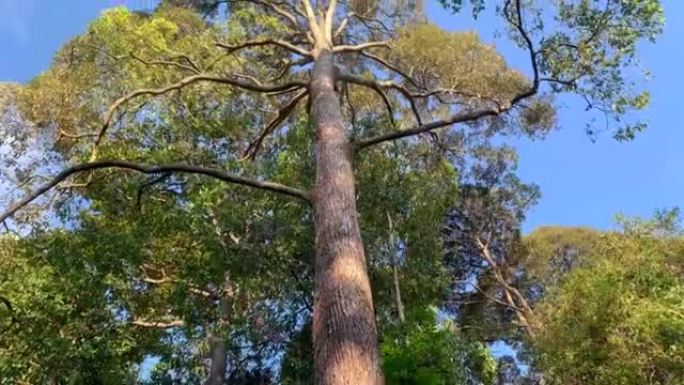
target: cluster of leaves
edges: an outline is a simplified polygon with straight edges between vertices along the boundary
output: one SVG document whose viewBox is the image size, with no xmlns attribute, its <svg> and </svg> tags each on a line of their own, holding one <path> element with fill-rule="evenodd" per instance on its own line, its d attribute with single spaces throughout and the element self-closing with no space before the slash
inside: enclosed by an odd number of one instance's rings
<svg viewBox="0 0 684 385">
<path fill-rule="evenodd" d="M 3 237 L 0 249 L 0 291 L 12 306 L 12 312 L 8 314 L 3 307 L 2 317 L 3 333 L 0 337 L 0 383 L 6 384 L 23 383 L 53 383 L 57 381 L 72 384 L 131 384 L 135 383 L 137 365 L 145 353 L 145 337 L 126 327 L 116 327 L 119 323 L 115 314 L 108 309 L 106 286 L 97 274 L 90 270 L 74 255 L 65 251 L 75 247 L 73 238 L 57 233 L 43 239 L 39 244 L 30 244 Z"/>
<path fill-rule="evenodd" d="M 573 270 L 560 285 L 551 290 L 537 309 L 536 313 L 543 324 L 540 335 L 534 343 L 540 365 L 548 377 L 549 383 L 568 384 L 603 384 L 608 382 L 618 384 L 676 384 L 684 378 L 684 361 L 681 356 L 684 346 L 684 282 L 682 278 L 684 270 L 684 245 L 681 237 L 666 237 L 652 233 L 636 233 L 628 229 L 625 233 L 605 234 L 597 246 L 588 251 L 585 258 L 591 261 L 586 266 Z"/>
<path fill-rule="evenodd" d="M 448 322 L 441 325 L 437 325 L 437 311 L 430 309 L 418 309 L 412 313 L 405 323 L 386 331 L 381 346 L 383 362 L 387 385 L 440 385 L 493 384 L 496 371 L 496 361 L 486 347 L 481 343 L 468 341 L 460 336 L 456 328 Z"/>
</svg>

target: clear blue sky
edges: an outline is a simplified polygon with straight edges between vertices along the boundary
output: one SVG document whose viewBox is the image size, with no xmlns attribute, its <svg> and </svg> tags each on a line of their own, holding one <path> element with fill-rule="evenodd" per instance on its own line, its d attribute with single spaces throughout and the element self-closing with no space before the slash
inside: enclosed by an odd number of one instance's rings
<svg viewBox="0 0 684 385">
<path fill-rule="evenodd" d="M 656 45 L 644 45 L 641 54 L 643 64 L 653 72 L 655 78 L 650 85 L 652 104 L 643 116 L 650 122 L 649 130 L 630 143 L 617 143 L 605 134 L 594 144 L 583 133 L 587 117 L 578 109 L 565 108 L 560 111 L 560 128 L 543 141 L 515 140 L 520 156 L 519 173 L 523 179 L 541 185 L 543 198 L 529 215 L 525 230 L 544 224 L 587 225 L 602 228 L 610 228 L 614 214 L 621 211 L 629 215 L 647 216 L 656 208 L 684 206 L 684 130 L 675 128 L 682 122 L 678 102 L 682 98 L 678 93 L 684 89 L 684 0 L 664 0 L 667 22 L 665 32 Z M 69 38 L 83 31 L 88 21 L 94 18 L 105 8 L 123 3 L 134 8 L 148 7 L 154 0 L 0 0 L 0 80 L 25 82 L 48 67 L 53 53 Z M 486 40 L 492 41 L 494 24 L 484 18 L 476 24 L 464 17 L 448 16 L 432 3 L 427 14 L 441 25 L 450 29 L 478 29 Z M 512 64 L 517 67 L 526 65 L 524 54 L 502 42 L 497 44 Z"/>
</svg>

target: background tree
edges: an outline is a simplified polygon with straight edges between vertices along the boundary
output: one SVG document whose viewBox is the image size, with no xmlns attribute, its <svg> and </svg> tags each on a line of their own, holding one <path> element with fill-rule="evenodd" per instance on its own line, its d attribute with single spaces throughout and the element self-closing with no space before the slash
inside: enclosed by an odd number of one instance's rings
<svg viewBox="0 0 684 385">
<path fill-rule="evenodd" d="M 586 253 L 587 264 L 570 272 L 564 282 L 550 291 L 535 312 L 543 326 L 534 344 L 540 366 L 544 369 L 548 383 L 569 384 L 600 384 L 608 382 L 619 384 L 669 384 L 681 382 L 684 377 L 684 362 L 680 353 L 684 342 L 684 314 L 682 268 L 682 234 L 674 237 L 652 222 L 637 222 L 630 223 L 624 232 L 605 234 L 597 245 Z"/>
</svg>

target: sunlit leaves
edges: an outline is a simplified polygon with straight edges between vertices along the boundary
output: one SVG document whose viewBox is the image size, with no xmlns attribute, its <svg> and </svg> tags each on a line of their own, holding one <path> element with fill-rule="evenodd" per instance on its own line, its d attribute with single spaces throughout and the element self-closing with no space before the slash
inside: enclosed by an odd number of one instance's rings
<svg viewBox="0 0 684 385">
<path fill-rule="evenodd" d="M 682 278 L 682 239 L 652 233 L 629 232 L 624 234 L 607 234 L 590 250 L 577 249 L 584 254 L 585 266 L 572 271 L 561 285 L 550 292 L 536 311 L 544 326 L 534 345 L 540 355 L 540 363 L 547 372 L 551 383 L 565 384 L 579 381 L 585 384 L 602 384 L 608 382 L 619 384 L 676 384 L 684 374 L 684 361 L 681 353 L 684 348 L 684 284 Z"/>
</svg>

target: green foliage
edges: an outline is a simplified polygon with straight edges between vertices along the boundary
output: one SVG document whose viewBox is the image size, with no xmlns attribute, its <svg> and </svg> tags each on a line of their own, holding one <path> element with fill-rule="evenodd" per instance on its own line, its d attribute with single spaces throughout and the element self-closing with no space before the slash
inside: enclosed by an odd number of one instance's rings
<svg viewBox="0 0 684 385">
<path fill-rule="evenodd" d="M 387 332 L 381 345 L 381 350 L 387 385 L 454 385 L 477 384 L 493 384 L 496 367 L 496 362 L 487 349 L 480 343 L 468 342 L 459 336 L 451 324 L 438 325 L 435 310 L 415 311 L 407 322 Z"/>
<path fill-rule="evenodd" d="M 500 1 L 495 8 L 498 14 L 507 20 L 516 18 L 518 3 L 522 14 L 527 37 L 535 46 L 535 55 L 539 60 L 537 66 L 542 84 L 547 84 L 549 92 L 576 94 L 586 102 L 586 109 L 595 111 L 598 116 L 592 116 L 586 127 L 589 135 L 605 129 L 595 127 L 597 121 L 601 122 L 608 121 L 616 140 L 632 140 L 638 132 L 646 129 L 646 123 L 636 118 L 634 112 L 644 109 L 649 104 L 649 93 L 639 87 L 639 81 L 649 77 L 648 73 L 641 70 L 636 48 L 641 41 L 654 42 L 664 26 L 664 13 L 662 2 L 658 0 L 609 0 L 605 1 L 583 0 L 533 1 Z M 515 26 L 508 25 L 511 39 L 525 49 L 529 49 L 527 40 Z M 464 0 L 439 0 L 444 7 L 453 12 L 461 11 Z M 474 17 L 484 10 L 484 0 L 470 1 Z"/>
<path fill-rule="evenodd" d="M 311 208 L 276 196 L 190 175 L 142 175 L 117 171 L 104 171 L 75 177 L 83 186 L 59 197 L 57 214 L 67 228 L 33 233 L 23 241 L 7 241 L 0 253 L 0 295 L 11 300 L 18 321 L 0 341 L 0 383 L 133 383 L 137 364 L 147 355 L 159 358 L 150 383 L 197 382 L 206 375 L 207 337 L 214 334 L 227 346 L 230 377 L 238 383 L 271 379 L 273 364 L 284 355 L 281 370 L 284 384 L 311 384 L 310 324 L 314 258 Z M 438 324 L 435 312 L 415 310 L 442 306 L 454 291 L 474 297 L 459 284 L 473 278 L 489 293 L 498 293 L 489 272 L 472 252 L 474 231 L 496 235 L 490 244 L 506 265 L 506 278 L 523 287 L 558 285 L 544 279 L 561 275 L 553 265 L 560 244 L 571 243 L 583 253 L 594 236 L 581 231 L 565 240 L 551 232 L 531 236 L 527 247 L 520 246 L 519 228 L 527 208 L 539 196 L 535 186 L 523 184 L 514 174 L 516 152 L 490 143 L 497 134 L 511 132 L 543 136 L 555 123 L 553 100 L 544 95 L 529 99 L 510 114 L 457 127 L 429 141 L 421 138 L 368 149 L 355 158 L 359 214 L 368 260 L 388 384 L 492 384 L 497 365 L 484 345 L 466 338 L 453 324 Z M 215 2 L 167 0 L 152 13 L 133 13 L 121 8 L 110 9 L 58 52 L 50 69 L 22 88 L 1 86 L 0 105 L 15 103 L 38 136 L 48 133 L 58 139 L 55 147 L 64 163 L 94 158 L 92 138 L 103 128 L 102 115 L 115 100 L 135 90 L 166 87 L 196 73 L 284 81 L 305 77 L 307 70 L 292 64 L 291 52 L 273 45 L 228 52 L 216 49 L 216 43 L 236 44 L 247 39 L 287 37 L 288 22 L 256 5 L 230 5 L 226 20 L 205 20 L 196 10 L 216 16 Z M 300 105 L 264 143 L 253 161 L 242 160 L 244 151 L 292 93 L 265 96 L 217 83 L 194 83 L 177 91 L 133 98 L 115 113 L 97 150 L 99 158 L 206 165 L 244 176 L 311 189 L 314 180 L 313 133 L 306 109 Z M 661 12 L 658 1 L 607 1 L 609 13 L 598 13 L 597 2 L 556 2 L 556 32 L 539 38 L 540 74 L 558 79 L 548 91 L 577 92 L 616 118 L 648 104 L 648 93 L 631 94 L 622 70 L 635 61 L 636 42 L 659 33 Z M 530 79 L 509 67 L 502 56 L 472 33 L 450 33 L 423 22 L 387 32 L 392 48 L 377 55 L 414 76 L 421 85 L 409 85 L 393 71 L 388 77 L 417 94 L 436 87 L 448 101 L 436 108 L 428 98 L 417 104 L 424 116 L 440 117 L 485 106 L 500 106 L 533 85 Z M 662 271 L 642 279 L 661 288 L 664 300 L 644 294 L 623 265 L 584 265 L 547 300 L 550 305 L 584 281 L 604 295 L 583 292 L 571 301 L 612 299 L 585 309 L 596 312 L 605 305 L 611 314 L 625 316 L 628 304 L 646 314 L 626 320 L 624 329 L 636 336 L 659 334 L 679 352 L 680 324 L 664 317 L 677 307 L 681 288 Z M 354 138 L 396 130 L 375 90 L 346 85 Z M 660 341 L 656 338 L 634 341 L 648 348 L 621 367 L 662 365 L 665 378 L 679 365 L 670 351 L 647 350 Z M 466 307 L 458 307 L 459 317 L 469 327 L 484 319 L 510 323 L 510 314 L 484 301 L 467 323 Z M 392 270 L 396 264 L 408 321 L 396 325 Z M 393 107 L 401 128 L 415 123 L 406 102 L 390 94 L 386 103 Z M 353 1 L 340 4 L 363 15 L 378 14 L 384 5 L 373 1 Z M 377 75 L 375 61 L 353 58 L 348 67 L 365 76 Z M 548 327 L 550 345 L 572 349 L 581 330 L 557 344 L 553 326 Z M 352 22 L 345 32 L 354 42 L 367 40 L 362 23 Z M 542 361 L 552 373 L 575 374 L 561 361 Z M 541 11 L 530 8 L 535 35 L 542 34 Z M 422 6 L 420 1 L 396 1 L 391 7 L 401 11 Z M 456 239 L 445 238 L 445 217 L 449 226 L 464 225 Z M 595 364 L 594 355 L 588 361 L 570 362 L 578 371 Z M 617 132 L 616 137 L 631 138 L 637 125 Z M 616 353 L 633 352 L 637 347 L 623 341 Z M 472 0 L 473 14 L 482 12 L 484 0 Z M 454 11 L 461 10 L 462 0 L 443 3 Z M 493 327 L 481 335 L 511 336 Z M 10 316 L 2 309 L 0 325 Z M 168 330 L 156 326 L 175 321 Z M 581 309 L 565 314 L 583 316 Z"/>
<path fill-rule="evenodd" d="M 551 290 L 536 312 L 543 325 L 540 335 L 534 342 L 541 367 L 552 381 L 559 384 L 617 384 L 621 385 L 642 384 L 678 384 L 684 377 L 684 283 L 682 279 L 684 269 L 684 244 L 682 239 L 642 233 L 626 232 L 605 235 L 597 246 L 591 250 L 585 258 L 591 261 L 590 265 L 572 271 L 560 286 Z"/>
<path fill-rule="evenodd" d="M 67 384 L 131 384 L 135 382 L 136 364 L 142 357 L 145 340 L 139 335 L 134 334 L 130 328 L 113 328 L 118 322 L 116 315 L 107 309 L 104 287 L 94 272 L 83 269 L 83 265 L 70 266 L 69 255 L 60 254 L 62 249 L 71 247 L 68 240 L 57 234 L 33 240 L 32 244 L 3 239 L 0 245 L 0 293 L 11 302 L 15 321 L 0 337 L 0 384 L 30 383 L 52 383 L 56 381 Z M 2 326 L 7 325 L 6 314 L 2 314 Z"/>
</svg>

